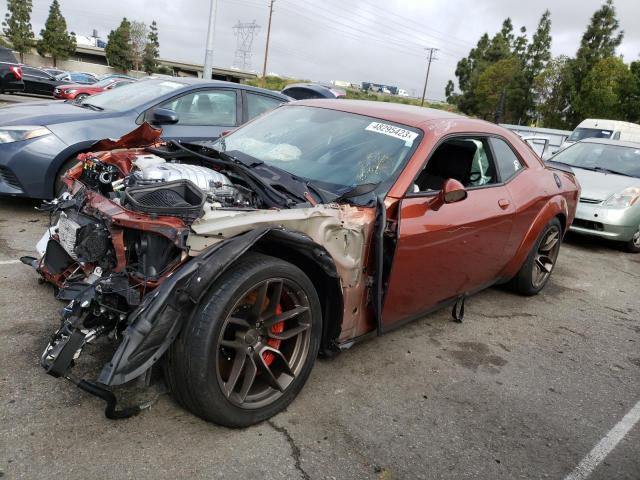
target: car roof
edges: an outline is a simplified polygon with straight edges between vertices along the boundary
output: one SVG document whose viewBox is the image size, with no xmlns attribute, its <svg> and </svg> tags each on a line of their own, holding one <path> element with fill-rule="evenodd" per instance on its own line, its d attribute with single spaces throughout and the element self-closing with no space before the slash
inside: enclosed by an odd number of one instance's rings
<svg viewBox="0 0 640 480">
<path fill-rule="evenodd" d="M 335 99 L 329 103 L 321 99 L 314 99 L 312 100 L 303 100 L 294 102 L 294 104 L 325 108 L 363 115 L 403 124 L 415 127 L 419 127 L 429 122 L 438 121 L 449 121 L 454 120 L 480 122 L 484 124 L 496 126 L 480 120 L 474 120 L 462 115 L 442 110 L 397 103 L 359 100 Z"/>
<path fill-rule="evenodd" d="M 252 92 L 266 94 L 277 97 L 285 101 L 289 101 L 291 98 L 279 92 L 237 83 L 218 80 L 208 80 L 191 77 L 170 77 L 172 78 L 159 77 L 155 78 L 150 76 L 146 81 L 152 80 L 171 81 L 184 84 L 186 86 L 198 86 L 225 87 L 244 90 Z"/>
<path fill-rule="evenodd" d="M 632 148 L 640 148 L 640 142 L 636 142 L 617 140 L 608 139 L 592 138 L 586 138 L 577 143 L 589 143 L 611 145 L 616 146 L 620 146 Z"/>
</svg>

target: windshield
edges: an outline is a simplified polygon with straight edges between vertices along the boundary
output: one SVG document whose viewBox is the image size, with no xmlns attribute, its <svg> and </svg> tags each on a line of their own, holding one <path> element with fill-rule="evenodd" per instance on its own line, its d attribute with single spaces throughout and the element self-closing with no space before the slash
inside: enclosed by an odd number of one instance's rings
<svg viewBox="0 0 640 480">
<path fill-rule="evenodd" d="M 232 155 L 234 151 L 239 151 L 271 166 L 279 168 L 299 177 L 310 180 L 326 189 L 335 193 L 364 184 L 382 184 L 388 187 L 399 173 L 421 139 L 420 130 L 402 125 L 356 114 L 322 108 L 302 106 L 284 106 L 258 118 L 240 129 L 216 142 L 215 147 Z"/>
<path fill-rule="evenodd" d="M 583 143 L 577 143 L 555 155 L 551 160 L 580 168 L 592 170 L 605 170 L 629 176 L 640 177 L 640 145 L 636 148 L 632 147 L 585 142 Z"/>
<path fill-rule="evenodd" d="M 143 82 L 135 82 L 91 96 L 83 104 L 90 104 L 106 110 L 124 111 L 134 108 L 151 100 L 155 99 L 178 89 L 183 88 L 185 84 L 173 81 L 155 80 L 148 80 Z"/>
<path fill-rule="evenodd" d="M 567 141 L 576 142 L 588 138 L 603 138 L 607 139 L 610 138 L 613 132 L 612 130 L 604 130 L 593 128 L 576 128 L 568 138 Z"/>
</svg>

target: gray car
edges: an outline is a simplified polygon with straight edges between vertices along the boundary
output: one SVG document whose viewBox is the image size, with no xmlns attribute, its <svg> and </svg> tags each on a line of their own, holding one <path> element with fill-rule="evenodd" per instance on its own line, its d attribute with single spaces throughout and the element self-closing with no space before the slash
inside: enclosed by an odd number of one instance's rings
<svg viewBox="0 0 640 480">
<path fill-rule="evenodd" d="M 291 100 L 286 95 L 237 83 L 181 78 L 158 79 L 149 78 L 97 94 L 78 102 L 49 101 L 23 103 L 0 108 L 0 195 L 44 199 L 55 197 L 62 187 L 58 179 L 62 173 L 75 164 L 77 155 L 88 150 L 96 141 L 107 138 L 119 138 L 145 122 L 161 127 L 164 139 L 186 141 L 209 140 L 217 138 L 225 131 L 232 130 L 256 116 Z"/>
<path fill-rule="evenodd" d="M 582 187 L 581 195 L 575 219 L 570 230 L 583 234 L 598 236 L 624 243 L 629 252 L 640 253 L 640 143 L 623 142 L 605 139 L 585 139 L 556 154 L 550 161 L 571 166 Z"/>
</svg>

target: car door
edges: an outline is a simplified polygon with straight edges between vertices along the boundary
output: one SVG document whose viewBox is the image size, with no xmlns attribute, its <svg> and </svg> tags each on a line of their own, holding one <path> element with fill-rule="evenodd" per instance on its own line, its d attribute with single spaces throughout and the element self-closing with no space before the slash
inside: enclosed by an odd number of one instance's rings
<svg viewBox="0 0 640 480">
<path fill-rule="evenodd" d="M 32 92 L 41 95 L 53 95 L 53 91 L 55 87 L 59 82 L 51 75 L 41 70 L 37 69 L 29 68 L 28 71 L 29 81 L 32 82 L 33 88 Z"/>
<path fill-rule="evenodd" d="M 163 133 L 163 138 L 188 141 L 210 139 L 219 137 L 224 131 L 234 128 L 238 125 L 241 109 L 239 96 L 235 89 L 225 88 L 215 88 L 192 91 L 167 101 L 156 107 L 172 110 L 178 114 L 178 123 L 169 125 L 162 125 Z"/>
<path fill-rule="evenodd" d="M 398 237 L 382 315 L 383 329 L 388 330 L 457 297 L 471 293 L 492 283 L 509 260 L 503 255 L 512 229 L 514 209 L 509 192 L 499 177 L 488 138 L 481 135 L 465 135 L 447 139 L 434 149 L 424 168 L 415 180 L 413 188 L 400 203 Z M 438 193 L 447 178 L 453 178 L 461 182 L 467 190 L 467 198 L 455 203 L 438 204 Z"/>
</svg>

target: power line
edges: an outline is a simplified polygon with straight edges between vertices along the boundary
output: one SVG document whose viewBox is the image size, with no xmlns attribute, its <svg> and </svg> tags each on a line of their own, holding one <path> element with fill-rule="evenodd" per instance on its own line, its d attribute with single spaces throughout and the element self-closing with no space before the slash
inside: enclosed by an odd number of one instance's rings
<svg viewBox="0 0 640 480">
<path fill-rule="evenodd" d="M 260 80 L 261 87 L 264 87 L 267 67 L 268 55 L 270 36 L 272 19 L 273 11 L 273 7 L 275 0 L 270 0 L 269 11 L 269 15 L 267 33 L 265 48 L 264 60 L 261 81 Z"/>
<path fill-rule="evenodd" d="M 434 53 L 435 53 L 440 49 L 434 48 L 426 48 L 425 50 L 429 52 L 427 71 L 424 86 L 421 103 L 421 106 L 424 106 L 424 103 L 425 99 L 428 80 L 432 61 L 434 61 Z"/>
<path fill-rule="evenodd" d="M 252 47 L 255 33 L 261 28 L 254 19 L 253 22 L 241 22 L 239 20 L 235 26 L 233 26 L 234 34 L 236 37 L 236 47 L 233 65 L 238 68 L 247 71 L 251 69 Z"/>
</svg>

